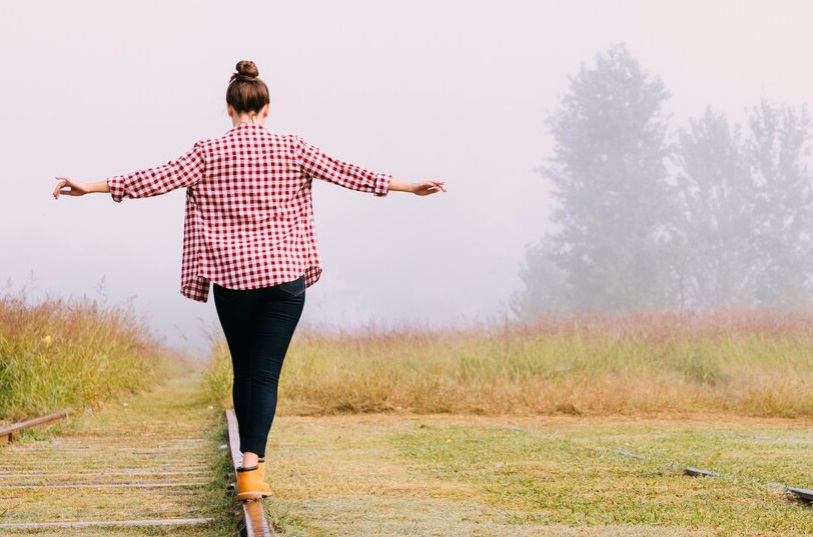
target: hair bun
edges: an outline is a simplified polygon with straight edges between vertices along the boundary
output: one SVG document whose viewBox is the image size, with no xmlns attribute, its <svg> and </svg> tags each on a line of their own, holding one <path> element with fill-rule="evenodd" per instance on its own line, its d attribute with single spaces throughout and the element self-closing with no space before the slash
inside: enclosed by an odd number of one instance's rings
<svg viewBox="0 0 813 537">
<path fill-rule="evenodd" d="M 253 61 L 239 61 L 236 66 L 237 76 L 247 78 L 257 78 L 259 74 L 258 68 Z"/>
<path fill-rule="evenodd" d="M 239 113 L 250 113 L 259 114 L 270 102 L 267 84 L 258 78 L 259 72 L 254 62 L 250 61 L 239 61 L 236 66 L 236 71 L 231 77 L 226 93 L 226 103 Z"/>
</svg>

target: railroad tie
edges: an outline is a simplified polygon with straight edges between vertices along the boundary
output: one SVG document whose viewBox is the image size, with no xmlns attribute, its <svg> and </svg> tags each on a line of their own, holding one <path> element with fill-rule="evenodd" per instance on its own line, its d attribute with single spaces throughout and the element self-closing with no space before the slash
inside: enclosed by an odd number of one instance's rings
<svg viewBox="0 0 813 537">
<path fill-rule="evenodd" d="M 210 524 L 217 509 L 217 490 L 207 486 L 219 478 L 211 464 L 218 456 L 217 440 L 211 435 L 213 413 L 204 405 L 190 404 L 197 399 L 196 378 L 174 378 L 156 391 L 135 398 L 126 405 L 108 405 L 102 413 L 79 414 L 57 435 L 40 435 L 0 447 L 0 531 L 3 535 L 42 529 L 54 536 L 80 528 L 186 526 Z M 18 428 L 13 432 L 0 432 L 8 437 L 20 433 Z M 45 421 L 28 420 L 35 425 Z"/>
</svg>

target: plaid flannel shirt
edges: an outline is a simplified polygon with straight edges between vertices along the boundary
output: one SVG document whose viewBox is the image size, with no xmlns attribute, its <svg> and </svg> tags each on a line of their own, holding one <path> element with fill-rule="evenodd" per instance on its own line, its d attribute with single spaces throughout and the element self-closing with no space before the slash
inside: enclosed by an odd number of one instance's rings
<svg viewBox="0 0 813 537">
<path fill-rule="evenodd" d="M 181 280 L 181 293 L 192 300 L 207 302 L 210 281 L 227 288 L 243 290 L 262 288 L 294 280 L 304 274 L 308 287 L 316 282 L 322 271 L 315 233 L 312 200 L 312 178 L 321 179 L 351 189 L 383 196 L 388 193 L 391 175 L 377 173 L 330 157 L 297 136 L 273 134 L 260 125 L 240 124 L 220 138 L 200 141 L 185 155 L 164 165 L 107 179 L 113 200 L 119 202 L 124 198 L 140 198 L 159 195 L 181 187 L 187 190 L 185 212 Z"/>
</svg>

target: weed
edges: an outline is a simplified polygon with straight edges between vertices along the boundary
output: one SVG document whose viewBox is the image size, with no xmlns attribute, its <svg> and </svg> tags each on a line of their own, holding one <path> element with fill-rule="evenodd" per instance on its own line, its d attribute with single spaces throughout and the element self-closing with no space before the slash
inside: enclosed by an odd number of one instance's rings
<svg viewBox="0 0 813 537">
<path fill-rule="evenodd" d="M 0 298 L 0 416 L 1 420 L 15 420 L 70 407 L 79 410 L 97 405 L 101 402 L 136 393 L 157 383 L 166 367 L 168 353 L 151 339 L 143 323 L 130 308 L 108 307 L 92 301 L 47 300 L 38 304 L 28 304 L 24 298 L 7 295 Z"/>
<path fill-rule="evenodd" d="M 813 400 L 799 395 L 813 390 L 813 320 L 809 314 L 743 311 L 688 316 L 668 313 L 544 320 L 532 325 L 507 325 L 460 331 L 434 331 L 411 328 L 391 332 L 381 331 L 335 335 L 304 332 L 294 338 L 280 382 L 280 414 L 321 415 L 374 412 L 453 413 L 493 415 L 520 414 L 628 415 L 658 412 L 718 412 L 767 417 L 813 417 Z M 227 348 L 216 344 L 208 384 L 213 399 L 227 403 L 231 377 Z"/>
</svg>

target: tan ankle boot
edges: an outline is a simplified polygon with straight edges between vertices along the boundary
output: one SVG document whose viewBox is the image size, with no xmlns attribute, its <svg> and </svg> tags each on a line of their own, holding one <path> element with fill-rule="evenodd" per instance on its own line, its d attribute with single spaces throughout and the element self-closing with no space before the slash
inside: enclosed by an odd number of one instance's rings
<svg viewBox="0 0 813 537">
<path fill-rule="evenodd" d="M 265 466 L 265 460 L 264 458 L 260 458 L 258 459 L 258 463 L 257 465 L 259 473 L 262 479 L 264 480 L 266 479 Z"/>
<path fill-rule="evenodd" d="M 254 466 L 247 468 L 239 468 L 236 470 L 237 486 L 237 496 L 238 500 L 243 501 L 262 498 L 270 496 L 271 492 L 270 488 L 264 480 L 264 476 L 260 472 L 258 466 Z"/>
</svg>

